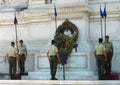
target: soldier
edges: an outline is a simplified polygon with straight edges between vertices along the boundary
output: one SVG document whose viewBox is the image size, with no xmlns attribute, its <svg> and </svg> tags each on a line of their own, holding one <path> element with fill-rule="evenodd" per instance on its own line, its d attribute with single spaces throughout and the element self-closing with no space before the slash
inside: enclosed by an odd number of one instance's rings
<svg viewBox="0 0 120 85">
<path fill-rule="evenodd" d="M 26 45 L 23 44 L 23 40 L 20 40 L 19 43 L 20 44 L 18 48 L 20 59 L 19 63 L 20 73 L 22 75 L 24 75 L 25 71 L 25 63 L 27 56 L 27 50 Z"/>
<path fill-rule="evenodd" d="M 50 63 L 51 75 L 51 80 L 58 80 L 55 78 L 57 67 L 57 63 L 60 62 L 60 57 L 59 56 L 57 47 L 55 45 L 55 41 L 53 39 L 51 42 L 52 44 L 48 50 L 47 55 L 48 58 Z"/>
<path fill-rule="evenodd" d="M 107 59 L 108 57 L 106 64 L 106 74 L 110 74 L 111 72 L 111 62 L 113 55 L 113 43 L 109 41 L 109 36 L 107 36 L 109 35 L 105 36 L 105 40 L 104 45 L 106 49 L 107 55 Z"/>
<path fill-rule="evenodd" d="M 6 59 L 8 60 L 9 64 L 9 71 L 10 77 L 11 79 L 15 79 L 16 73 L 16 57 L 19 62 L 18 53 L 18 51 L 14 48 L 15 44 L 14 42 L 11 42 L 11 46 L 8 50 L 6 54 Z"/>
<path fill-rule="evenodd" d="M 105 47 L 102 43 L 103 39 L 101 38 L 99 38 L 99 44 L 96 46 L 94 51 L 94 55 L 96 59 L 98 68 L 98 72 L 99 80 L 102 80 L 103 78 L 104 73 L 105 69 L 105 62 L 107 61 L 107 57 Z"/>
</svg>

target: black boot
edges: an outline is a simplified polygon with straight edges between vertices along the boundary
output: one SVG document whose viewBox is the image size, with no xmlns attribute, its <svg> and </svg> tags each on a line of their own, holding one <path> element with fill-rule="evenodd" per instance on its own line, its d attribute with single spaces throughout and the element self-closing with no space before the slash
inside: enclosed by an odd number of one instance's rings
<svg viewBox="0 0 120 85">
<path fill-rule="evenodd" d="M 52 80 L 56 80 L 58 79 L 54 77 L 56 76 L 52 76 L 51 79 Z"/>
<path fill-rule="evenodd" d="M 57 80 L 57 77 L 56 79 L 54 75 L 53 77 L 53 80 Z"/>
</svg>

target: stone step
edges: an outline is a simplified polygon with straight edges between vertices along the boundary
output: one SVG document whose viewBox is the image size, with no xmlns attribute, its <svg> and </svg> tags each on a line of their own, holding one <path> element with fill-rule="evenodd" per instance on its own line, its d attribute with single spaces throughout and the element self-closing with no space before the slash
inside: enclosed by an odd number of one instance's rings
<svg viewBox="0 0 120 85">
<path fill-rule="evenodd" d="M 113 81 L 109 80 L 111 81 L 100 80 L 94 81 L 90 81 L 86 80 L 85 82 L 85 80 L 81 81 L 75 80 L 77 81 L 73 80 L 75 81 L 69 80 L 64 80 L 66 81 L 62 80 L 58 80 L 56 81 L 52 80 L 54 81 L 48 80 L 41 81 L 35 80 L 16 80 L 18 81 L 14 80 L 10 81 L 12 80 L 7 80 L 5 81 L 0 81 L 0 85 L 120 85 L 120 81 L 114 81 L 116 80 Z"/>
<path fill-rule="evenodd" d="M 92 75 L 90 76 L 94 75 L 94 72 L 92 71 L 73 71 L 75 72 L 69 71 L 65 71 L 65 75 L 73 75 L 71 76 L 78 75 Z M 50 75 L 50 71 L 43 71 L 45 72 L 41 71 L 36 71 L 34 72 L 28 72 L 28 75 L 32 75 L 30 76 L 35 75 L 33 76 L 38 75 L 36 76 L 40 75 L 45 76 L 46 75 Z M 59 75 L 63 75 L 63 72 L 61 71 L 57 71 L 56 75 L 61 76 Z"/>
<path fill-rule="evenodd" d="M 98 78 L 99 77 L 95 75 L 93 76 L 65 76 L 65 80 L 97 80 Z M 26 77 L 27 80 L 50 80 L 52 78 L 49 76 L 30 76 Z M 55 77 L 59 80 L 64 80 L 63 76 L 57 76 Z M 25 77 L 23 78 L 25 79 Z"/>
<path fill-rule="evenodd" d="M 98 78 L 98 76 L 97 75 L 93 75 L 95 74 L 91 71 L 73 71 L 75 72 L 70 71 L 66 71 L 65 74 L 65 79 L 68 80 L 97 80 Z M 50 72 L 28 72 L 28 77 L 26 77 L 27 79 L 34 80 L 50 80 L 51 77 Z M 63 72 L 59 72 L 59 70 L 56 74 L 56 78 L 60 79 L 58 80 L 63 80 Z M 23 78 L 25 78 L 24 76 Z"/>
<path fill-rule="evenodd" d="M 119 80 L 119 74 L 115 73 L 117 74 L 112 74 L 104 75 L 104 80 Z"/>
<path fill-rule="evenodd" d="M 8 74 L 0 74 L 0 80 L 9 80 L 10 78 Z"/>
<path fill-rule="evenodd" d="M 30 79 L 28 75 L 23 75 L 22 77 L 21 75 L 21 80 L 29 80 Z"/>
</svg>

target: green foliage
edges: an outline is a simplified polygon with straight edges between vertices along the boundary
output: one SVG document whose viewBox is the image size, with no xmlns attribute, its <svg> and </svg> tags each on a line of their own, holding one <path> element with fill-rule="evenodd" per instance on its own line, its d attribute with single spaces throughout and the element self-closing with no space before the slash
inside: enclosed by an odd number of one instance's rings
<svg viewBox="0 0 120 85">
<path fill-rule="evenodd" d="M 57 41 L 57 46 L 59 50 L 59 52 L 63 54 L 64 55 L 69 55 L 74 47 L 74 43 L 73 45 L 74 41 L 74 40 L 68 36 L 66 35 L 61 35 L 55 38 L 56 43 Z"/>
<path fill-rule="evenodd" d="M 76 42 L 78 38 L 78 30 L 76 26 L 68 20 L 66 18 L 66 20 L 63 24 L 58 27 L 56 31 L 55 38 L 54 38 L 57 44 L 56 44 L 60 53 L 65 56 L 69 56 L 73 49 L 74 47 L 77 51 L 77 46 Z M 72 38 L 67 35 L 64 34 L 65 30 L 68 31 L 69 30 L 73 36 Z"/>
</svg>

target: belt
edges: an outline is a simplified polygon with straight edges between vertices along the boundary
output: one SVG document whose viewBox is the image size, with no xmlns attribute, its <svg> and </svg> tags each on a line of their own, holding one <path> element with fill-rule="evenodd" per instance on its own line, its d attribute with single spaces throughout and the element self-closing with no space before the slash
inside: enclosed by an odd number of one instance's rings
<svg viewBox="0 0 120 85">
<path fill-rule="evenodd" d="M 104 56 L 104 54 L 99 54 L 96 56 Z"/>
<path fill-rule="evenodd" d="M 16 58 L 17 57 L 11 56 L 8 57 Z"/>
<path fill-rule="evenodd" d="M 24 56 L 26 54 L 20 54 L 20 56 Z"/>
<path fill-rule="evenodd" d="M 110 50 L 108 53 L 112 53 Z"/>
<path fill-rule="evenodd" d="M 22 55 L 26 55 L 24 54 L 19 54 Z"/>
<path fill-rule="evenodd" d="M 50 57 L 56 57 L 56 55 L 50 55 Z"/>
</svg>

